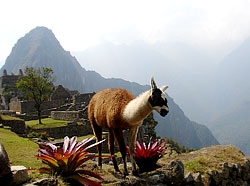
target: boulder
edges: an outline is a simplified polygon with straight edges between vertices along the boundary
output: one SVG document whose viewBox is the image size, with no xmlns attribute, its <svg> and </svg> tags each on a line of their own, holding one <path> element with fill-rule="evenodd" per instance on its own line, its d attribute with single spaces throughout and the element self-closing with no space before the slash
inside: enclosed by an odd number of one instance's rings
<svg viewBox="0 0 250 186">
<path fill-rule="evenodd" d="M 10 184 L 12 180 L 12 175 L 11 171 L 10 166 L 8 155 L 3 145 L 0 142 L 0 183 L 4 185 L 10 185 Z"/>
<path fill-rule="evenodd" d="M 19 185 L 28 181 L 29 179 L 26 167 L 22 166 L 11 166 L 11 170 L 13 175 L 13 185 Z"/>
<path fill-rule="evenodd" d="M 169 183 L 175 185 L 181 185 L 183 183 L 184 179 L 184 166 L 182 162 L 178 160 L 174 160 L 172 161 L 171 161 L 169 165 L 167 167 L 165 173 L 166 177 L 164 182 Z"/>
<path fill-rule="evenodd" d="M 193 176 L 195 183 L 196 186 L 204 186 L 204 183 L 202 181 L 202 176 L 200 172 L 196 172 L 198 173 L 193 174 Z"/>
<path fill-rule="evenodd" d="M 185 179 L 184 177 L 186 184 L 191 185 L 195 183 L 194 177 L 193 176 L 191 172 L 189 172 L 185 175 Z"/>
<path fill-rule="evenodd" d="M 156 174 L 154 175 L 153 175 L 148 178 L 149 182 L 153 184 L 154 185 L 158 183 L 162 183 L 163 182 L 165 178 L 165 174 Z"/>
</svg>

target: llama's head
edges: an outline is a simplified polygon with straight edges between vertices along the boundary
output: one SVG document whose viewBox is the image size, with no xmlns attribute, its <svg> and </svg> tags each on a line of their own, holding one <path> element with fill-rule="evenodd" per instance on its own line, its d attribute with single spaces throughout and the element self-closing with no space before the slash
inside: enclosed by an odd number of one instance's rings
<svg viewBox="0 0 250 186">
<path fill-rule="evenodd" d="M 149 98 L 149 102 L 150 104 L 153 108 L 155 110 L 163 117 L 167 115 L 169 111 L 167 97 L 166 99 L 166 94 L 163 92 L 169 87 L 167 86 L 162 86 L 161 88 L 157 88 L 156 84 L 153 77 L 151 79 L 151 94 Z"/>
</svg>

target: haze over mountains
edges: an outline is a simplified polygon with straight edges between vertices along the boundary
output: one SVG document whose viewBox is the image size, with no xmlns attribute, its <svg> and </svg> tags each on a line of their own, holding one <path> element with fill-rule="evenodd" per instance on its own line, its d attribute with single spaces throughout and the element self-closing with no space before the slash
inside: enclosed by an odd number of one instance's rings
<svg viewBox="0 0 250 186">
<path fill-rule="evenodd" d="M 76 59 L 70 53 L 64 50 L 53 34 L 52 31 L 44 27 L 37 27 L 18 40 L 0 71 L 1 74 L 4 68 L 8 73 L 12 72 L 16 74 L 20 68 L 23 69 L 27 66 L 41 67 L 44 66 L 53 68 L 56 80 L 56 84 L 61 84 L 65 87 L 71 89 L 76 89 L 81 92 L 91 92 L 110 87 L 125 88 L 137 95 L 142 92 L 150 88 L 149 86 L 144 86 L 121 79 L 113 78 L 103 78 L 101 75 L 94 71 L 85 70 L 84 65 L 82 68 Z M 155 116 L 159 122 L 157 130 L 164 137 L 171 137 L 182 145 L 192 148 L 199 148 L 219 143 L 214 137 L 207 127 L 204 126 L 191 121 L 186 117 L 184 113 L 171 97 L 169 97 L 170 114 L 165 118 L 160 118 L 157 113 Z M 160 69 L 163 74 L 166 70 L 151 63 L 154 60 L 159 61 L 163 58 L 161 54 L 151 53 L 147 48 L 133 49 L 127 48 L 124 52 L 128 57 L 124 59 L 124 55 L 120 55 L 117 50 L 117 59 L 123 60 L 124 64 L 121 68 L 124 74 L 130 74 L 131 69 L 132 69 L 146 79 L 149 84 L 152 73 L 157 73 Z M 143 66 L 139 67 L 135 66 L 136 62 L 137 61 L 133 60 L 135 56 L 129 56 L 133 52 L 137 55 L 138 52 L 145 56 L 143 59 L 148 63 L 146 65 L 152 70 L 149 70 Z M 103 59 L 100 58 L 101 62 L 110 68 L 113 67 Z M 155 77 L 156 82 L 160 86 L 168 82 L 164 82 L 158 81 L 159 77 Z M 101 54 L 97 53 L 95 54 L 99 56 Z M 175 72 L 174 67 L 172 71 Z M 171 79 L 168 75 L 167 78 Z"/>
<path fill-rule="evenodd" d="M 88 65 L 89 70 L 97 68 L 107 77 L 111 77 L 113 73 L 118 77 L 135 80 L 139 82 L 145 82 L 143 78 L 153 73 L 162 84 L 167 82 L 170 87 L 168 91 L 169 95 L 174 98 L 175 102 L 183 109 L 186 115 L 192 119 L 208 126 L 222 144 L 231 144 L 235 145 L 250 156 L 250 115 L 249 111 L 250 93 L 250 37 L 240 45 L 236 47 L 228 54 L 222 58 L 217 55 L 210 55 L 194 48 L 180 44 L 171 46 L 165 43 L 160 43 L 151 45 L 138 41 L 129 45 L 117 45 L 110 43 L 105 43 L 99 46 L 93 47 L 81 52 L 75 52 L 74 54 L 81 64 Z M 111 65 L 114 69 L 108 69 Z"/>
</svg>

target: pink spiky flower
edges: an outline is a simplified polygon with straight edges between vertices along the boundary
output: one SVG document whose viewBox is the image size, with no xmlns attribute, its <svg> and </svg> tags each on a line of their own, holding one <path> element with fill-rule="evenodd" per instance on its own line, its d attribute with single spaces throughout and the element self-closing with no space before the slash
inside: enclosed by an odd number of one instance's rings
<svg viewBox="0 0 250 186">
<path fill-rule="evenodd" d="M 156 166 L 157 161 L 165 154 L 166 149 L 165 140 L 160 140 L 160 141 L 156 139 L 152 142 L 149 142 L 147 146 L 143 140 L 142 141 L 141 145 L 138 141 L 136 141 L 135 158 L 136 163 L 138 166 L 140 171 L 143 172 L 149 171 L 154 169 Z"/>
<path fill-rule="evenodd" d="M 69 139 L 67 135 L 64 139 L 64 143 L 62 147 L 54 145 L 50 143 L 47 143 L 46 146 L 39 144 L 41 148 L 37 153 L 39 154 L 34 157 L 41 159 L 43 163 L 47 164 L 50 167 L 43 167 L 37 170 L 41 173 L 45 173 L 55 175 L 60 175 L 67 180 L 68 179 L 73 179 L 84 185 L 100 186 L 101 184 L 81 175 L 87 175 L 99 179 L 101 182 L 105 180 L 99 175 L 93 172 L 87 170 L 79 169 L 80 166 L 87 161 L 94 158 L 99 156 L 93 155 L 87 156 L 88 154 L 87 150 L 105 141 L 105 139 L 99 142 L 93 144 L 84 148 L 84 146 L 94 138 L 94 136 L 90 138 L 84 138 L 81 142 L 77 142 L 77 137 L 75 136 Z"/>
</svg>

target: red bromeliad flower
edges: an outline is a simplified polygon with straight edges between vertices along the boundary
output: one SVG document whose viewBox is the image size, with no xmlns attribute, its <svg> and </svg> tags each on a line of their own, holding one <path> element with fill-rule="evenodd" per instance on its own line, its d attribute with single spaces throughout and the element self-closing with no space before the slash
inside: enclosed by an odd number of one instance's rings
<svg viewBox="0 0 250 186">
<path fill-rule="evenodd" d="M 97 174 L 88 170 L 78 169 L 84 162 L 99 156 L 93 155 L 87 156 L 88 154 L 87 150 L 103 142 L 105 139 L 99 142 L 93 144 L 84 148 L 84 146 L 95 137 L 87 138 L 78 143 L 77 141 L 77 137 L 75 136 L 69 139 L 67 135 L 64 139 L 63 147 L 57 146 L 47 142 L 46 146 L 39 144 L 41 148 L 37 153 L 39 154 L 34 157 L 41 159 L 43 163 L 47 164 L 50 167 L 43 167 L 37 170 L 41 173 L 45 173 L 55 175 L 60 175 L 66 179 L 73 179 L 84 185 L 101 186 L 98 182 L 94 181 L 82 176 L 82 175 L 86 175 L 97 178 L 101 181 L 105 181 Z"/>
<path fill-rule="evenodd" d="M 141 146 L 138 141 L 136 142 L 135 157 L 136 164 L 138 165 L 140 171 L 143 172 L 149 171 L 154 169 L 155 167 L 156 169 L 156 164 L 159 158 L 160 159 L 165 153 L 166 149 L 165 140 L 158 141 L 157 139 L 152 142 L 149 142 L 147 146 L 143 140 L 142 141 Z"/>
</svg>

